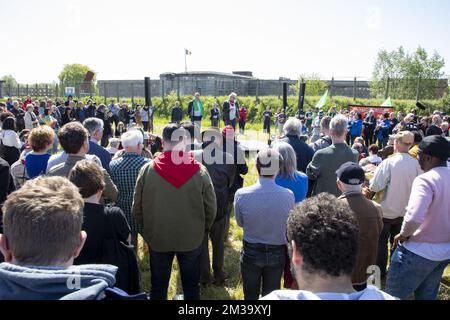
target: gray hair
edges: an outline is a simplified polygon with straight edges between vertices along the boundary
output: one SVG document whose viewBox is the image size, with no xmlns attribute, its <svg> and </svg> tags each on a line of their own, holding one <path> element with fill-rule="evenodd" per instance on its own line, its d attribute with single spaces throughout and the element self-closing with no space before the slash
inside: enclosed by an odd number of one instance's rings
<svg viewBox="0 0 450 320">
<path fill-rule="evenodd" d="M 140 143 L 142 146 L 144 138 L 144 137 L 141 131 L 137 130 L 131 130 L 127 132 L 125 132 L 121 137 L 122 145 L 124 148 L 133 147 L 137 147 Z"/>
<path fill-rule="evenodd" d="M 297 170 L 297 161 L 295 152 L 292 146 L 285 142 L 279 141 L 274 144 L 272 149 L 276 151 L 281 155 L 283 160 L 281 160 L 279 173 L 282 178 L 293 178 Z"/>
<path fill-rule="evenodd" d="M 103 120 L 96 118 L 92 117 L 85 120 L 84 119 L 83 125 L 88 131 L 90 136 L 91 135 L 94 134 L 96 131 L 101 130 L 103 129 L 104 125 Z"/>
<path fill-rule="evenodd" d="M 362 184 L 360 185 L 352 185 L 346 184 L 341 181 L 344 191 L 345 192 L 361 192 L 362 190 Z"/>
<path fill-rule="evenodd" d="M 114 148 L 118 148 L 120 144 L 120 139 L 116 138 L 110 138 L 109 141 L 110 146 Z"/>
<path fill-rule="evenodd" d="M 331 120 L 330 125 L 330 132 L 333 136 L 338 137 L 344 137 L 347 131 L 348 122 L 348 118 L 342 115 L 337 115 Z"/>
<path fill-rule="evenodd" d="M 283 130 L 286 135 L 295 135 L 299 136 L 300 134 L 300 128 L 302 124 L 301 124 L 300 120 L 296 118 L 290 117 L 286 122 L 283 127 Z"/>
</svg>

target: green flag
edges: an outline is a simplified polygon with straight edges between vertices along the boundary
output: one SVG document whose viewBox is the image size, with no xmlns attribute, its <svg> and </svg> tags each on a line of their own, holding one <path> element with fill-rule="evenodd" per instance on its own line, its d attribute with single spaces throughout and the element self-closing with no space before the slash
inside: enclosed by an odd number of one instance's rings
<svg viewBox="0 0 450 320">
<path fill-rule="evenodd" d="M 390 97 L 388 97 L 388 99 L 380 106 L 383 107 L 392 107 L 392 102 Z"/>
<path fill-rule="evenodd" d="M 316 105 L 316 108 L 320 108 L 319 109 L 323 108 L 326 104 L 328 100 L 328 89 L 321 98 Z"/>
</svg>

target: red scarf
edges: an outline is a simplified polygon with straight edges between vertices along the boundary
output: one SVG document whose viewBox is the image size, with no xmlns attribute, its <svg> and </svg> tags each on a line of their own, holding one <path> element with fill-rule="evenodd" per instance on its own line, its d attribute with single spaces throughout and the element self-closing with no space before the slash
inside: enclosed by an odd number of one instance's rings
<svg viewBox="0 0 450 320">
<path fill-rule="evenodd" d="M 173 152 L 169 151 L 161 154 L 153 160 L 155 169 L 158 174 L 165 180 L 176 188 L 179 189 L 193 177 L 201 168 L 201 164 L 196 161 L 192 153 L 184 152 Z M 174 164 L 172 156 L 176 162 Z"/>
</svg>

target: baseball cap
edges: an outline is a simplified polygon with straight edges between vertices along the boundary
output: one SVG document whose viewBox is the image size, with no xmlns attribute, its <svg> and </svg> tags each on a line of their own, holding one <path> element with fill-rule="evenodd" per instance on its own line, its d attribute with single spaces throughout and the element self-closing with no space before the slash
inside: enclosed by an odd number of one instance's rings
<svg viewBox="0 0 450 320">
<path fill-rule="evenodd" d="M 336 171 L 336 174 L 339 180 L 340 181 L 345 184 L 352 185 L 360 185 L 364 183 L 365 179 L 365 173 L 361 166 L 353 162 L 347 162 L 343 164 L 342 164 L 340 168 Z"/>
<path fill-rule="evenodd" d="M 441 136 L 429 136 L 423 139 L 419 146 L 419 150 L 424 154 L 444 160 L 448 159 L 450 156 L 450 142 L 445 138 Z"/>
<path fill-rule="evenodd" d="M 414 135 L 412 132 L 408 131 L 401 131 L 394 135 L 392 135 L 389 137 L 395 139 L 404 144 L 414 144 Z"/>
</svg>

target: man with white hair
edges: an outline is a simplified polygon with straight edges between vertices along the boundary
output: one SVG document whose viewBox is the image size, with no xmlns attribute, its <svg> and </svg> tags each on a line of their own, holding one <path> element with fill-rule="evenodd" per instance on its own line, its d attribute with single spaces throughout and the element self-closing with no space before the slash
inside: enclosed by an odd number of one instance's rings
<svg viewBox="0 0 450 320">
<path fill-rule="evenodd" d="M 125 153 L 120 157 L 111 161 L 110 165 L 111 173 L 111 177 L 118 189 L 119 193 L 116 205 L 122 209 L 131 228 L 131 242 L 137 249 L 137 234 L 141 231 L 140 226 L 138 226 L 131 212 L 134 190 L 138 175 L 140 170 L 145 164 L 149 162 L 149 159 L 144 158 L 141 154 L 143 143 L 143 134 L 138 130 L 130 130 L 122 135 L 121 140 Z"/>
<path fill-rule="evenodd" d="M 306 169 L 308 165 L 311 161 L 313 157 L 314 153 L 313 149 L 306 144 L 300 137 L 300 132 L 301 122 L 296 118 L 290 117 L 283 126 L 283 130 L 285 135 L 280 141 L 285 142 L 292 146 L 296 154 L 297 164 L 297 170 L 306 173 Z M 274 141 L 272 144 L 273 145 L 279 141 Z"/>
<path fill-rule="evenodd" d="M 330 121 L 330 136 L 332 140 L 332 145 L 316 152 L 311 162 L 308 166 L 306 172 L 310 180 L 315 180 L 315 184 L 312 191 L 312 195 L 317 195 L 324 192 L 330 193 L 336 196 L 340 196 L 341 193 L 336 184 L 336 171 L 342 164 L 350 161 L 351 162 L 357 163 L 358 159 L 358 152 L 350 148 L 345 141 L 348 128 L 347 130 L 348 118 L 342 115 L 338 115 Z"/>
<path fill-rule="evenodd" d="M 362 186 L 365 180 L 365 173 L 362 167 L 355 163 L 351 162 L 347 162 L 340 167 L 337 171 L 337 185 L 342 194 L 338 199 L 350 206 L 352 214 L 357 221 L 360 230 L 359 235 L 359 248 L 355 267 L 352 276 L 353 287 L 358 291 L 364 290 L 367 286 L 367 281 L 368 277 L 367 270 L 368 267 L 376 264 L 379 237 L 383 226 L 382 217 L 382 209 L 379 204 L 366 198 L 362 193 Z"/>
<path fill-rule="evenodd" d="M 102 139 L 103 134 L 104 126 L 103 120 L 96 118 L 91 117 L 87 119 L 83 122 L 83 126 L 88 130 L 89 134 L 89 150 L 88 154 L 95 155 L 100 159 L 103 168 L 110 174 L 110 167 L 109 165 L 111 160 L 111 156 L 109 152 L 103 147 L 99 143 Z"/>
<path fill-rule="evenodd" d="M 443 131 L 441 127 L 442 122 L 442 118 L 437 114 L 436 114 L 432 116 L 432 124 L 427 128 L 426 132 L 426 136 L 441 135 L 442 135 Z"/>
<path fill-rule="evenodd" d="M 236 122 L 239 118 L 239 105 L 237 101 L 236 100 L 237 95 L 235 93 L 231 93 L 228 100 L 223 103 L 223 114 L 225 125 L 231 125 L 235 130 L 236 126 Z"/>
</svg>

